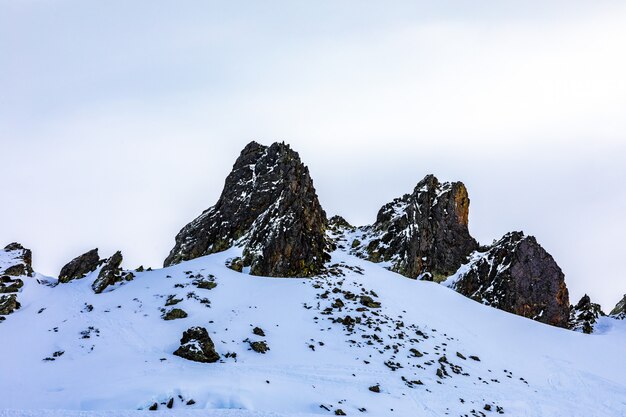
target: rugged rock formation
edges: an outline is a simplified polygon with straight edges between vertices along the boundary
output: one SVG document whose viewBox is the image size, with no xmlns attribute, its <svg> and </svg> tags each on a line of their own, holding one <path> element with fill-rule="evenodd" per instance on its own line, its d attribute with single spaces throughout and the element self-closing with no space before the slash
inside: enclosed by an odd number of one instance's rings
<svg viewBox="0 0 626 417">
<path fill-rule="evenodd" d="M 615 307 L 610 313 L 611 316 L 618 319 L 626 319 L 626 296 L 625 294 L 621 301 L 619 301 Z"/>
<path fill-rule="evenodd" d="M 32 261 L 32 254 L 31 250 L 24 248 L 20 243 L 11 243 L 5 247 L 0 256 L 0 275 L 19 276 L 33 276 Z"/>
<path fill-rule="evenodd" d="M 106 260 L 96 279 L 92 285 L 92 288 L 96 294 L 102 293 L 107 287 L 119 282 L 132 280 L 135 276 L 130 272 L 126 272 L 122 270 L 121 265 L 123 258 L 121 252 L 117 251 L 113 256 Z"/>
<path fill-rule="evenodd" d="M 282 143 L 275 143 L 268 147 L 252 142 L 245 147 L 227 178 L 223 191 L 217 203 L 182 229 L 176 237 L 176 244 L 165 261 L 166 266 L 225 250 L 236 244 L 243 247 L 242 267 L 250 270 L 253 275 L 290 277 L 315 275 L 321 271 L 325 262 L 328 258 L 325 231 L 327 222 L 325 213 L 321 207 L 308 170 L 300 160 L 298 154 Z"/>
<path fill-rule="evenodd" d="M 567 327 L 569 316 L 569 297 L 563 273 L 552 257 L 539 245 L 534 237 L 525 235 L 520 232 L 513 232 L 506 235 L 486 252 L 473 254 L 471 262 L 461 268 L 451 280 L 453 288 L 471 298 L 488 305 L 545 323 L 561 327 Z"/>
<path fill-rule="evenodd" d="M 24 284 L 23 280 L 16 278 L 14 279 L 9 276 L 2 276 L 0 279 L 0 294 L 12 293 L 16 293 L 22 288 Z"/>
<path fill-rule="evenodd" d="M 58 279 L 60 283 L 66 283 L 71 281 L 71 280 L 83 278 L 88 274 L 96 269 L 100 264 L 100 258 L 98 254 L 98 249 L 96 248 L 85 253 L 75 258 L 63 267 L 60 272 Z"/>
<path fill-rule="evenodd" d="M 586 293 L 577 304 L 570 307 L 570 320 L 569 327 L 573 330 L 589 334 L 593 332 L 594 326 L 598 318 L 606 314 L 602 312 L 600 304 L 592 303 L 589 296 Z"/>
<path fill-rule="evenodd" d="M 33 276 L 32 263 L 32 254 L 30 250 L 25 248 L 18 243 L 11 243 L 4 248 L 4 250 L 0 250 L 0 316 L 8 315 L 20 308 L 20 304 L 18 300 L 18 294 L 24 285 L 24 280 L 14 277 Z M 3 316 L 0 321 L 4 320 Z"/>
<path fill-rule="evenodd" d="M 418 183 L 413 192 L 396 199 L 381 208 L 374 225 L 364 228 L 361 238 L 353 242 L 354 253 L 375 262 L 389 262 L 392 270 L 408 277 L 428 279 L 440 281 L 453 274 L 467 259 L 468 255 L 478 248 L 478 244 L 469 234 L 468 225 L 469 205 L 470 201 L 465 186 L 459 182 L 442 184 L 431 174 Z"/>
<path fill-rule="evenodd" d="M 220 359 L 220 355 L 216 352 L 214 344 L 205 328 L 201 327 L 192 327 L 185 331 L 181 340 L 181 345 L 173 354 L 188 360 L 199 362 L 208 363 L 216 362 Z"/>
<path fill-rule="evenodd" d="M 16 310 L 20 308 L 20 304 L 17 300 L 17 294 L 5 294 L 0 296 L 0 315 L 7 315 L 12 313 Z"/>
</svg>

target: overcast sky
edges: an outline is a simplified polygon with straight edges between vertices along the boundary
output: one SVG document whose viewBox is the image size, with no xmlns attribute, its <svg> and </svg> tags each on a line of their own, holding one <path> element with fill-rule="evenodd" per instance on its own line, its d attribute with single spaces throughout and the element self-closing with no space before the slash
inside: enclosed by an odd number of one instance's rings
<svg viewBox="0 0 626 417">
<path fill-rule="evenodd" d="M 340 214 L 356 225 L 372 223 L 381 205 L 409 191 L 429 172 L 446 181 L 463 180 L 470 192 L 470 230 L 484 244 L 514 229 L 534 235 L 563 268 L 573 303 L 586 292 L 609 311 L 626 291 L 626 5 L 623 1 L 579 0 L 549 1 L 318 1 L 4 0 L 0 1 L 0 245 L 16 240 L 33 249 L 36 270 L 56 277 L 61 266 L 80 253 L 97 246 L 104 257 L 121 248 L 126 267 L 161 266 L 179 229 L 216 201 L 238 152 L 252 139 L 266 144 L 284 140 L 297 150 L 312 173 L 322 204 L 329 215 Z"/>
</svg>

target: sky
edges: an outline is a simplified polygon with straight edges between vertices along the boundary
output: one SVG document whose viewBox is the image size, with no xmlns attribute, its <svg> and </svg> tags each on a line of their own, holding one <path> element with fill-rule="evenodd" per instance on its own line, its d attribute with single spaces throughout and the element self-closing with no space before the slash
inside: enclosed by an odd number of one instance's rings
<svg viewBox="0 0 626 417">
<path fill-rule="evenodd" d="M 514 229 L 535 236 L 563 268 L 573 304 L 585 293 L 609 311 L 626 292 L 626 116 L 626 4 L 622 1 L 509 1 L 505 0 L 439 1 L 281 1 L 45 0 L 2 0 L 0 10 L 0 244 L 18 241 L 33 250 L 34 267 L 54 277 L 68 260 L 96 246 L 103 257 L 122 249 L 125 267 L 161 266 L 179 229 L 217 201 L 225 179 L 241 149 L 253 139 L 266 145 L 278 140 L 290 143 L 309 167 L 322 204 L 329 215 L 340 214 L 355 225 L 371 224 L 382 204 L 411 190 L 424 175 L 434 173 L 441 181 L 463 181 L 471 194 L 470 231 L 481 243 L 489 243 Z"/>
</svg>

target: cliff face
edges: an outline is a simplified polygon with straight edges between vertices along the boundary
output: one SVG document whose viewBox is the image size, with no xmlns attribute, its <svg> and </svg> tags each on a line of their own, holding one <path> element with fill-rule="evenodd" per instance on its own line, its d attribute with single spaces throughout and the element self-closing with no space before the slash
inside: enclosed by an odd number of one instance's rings
<svg viewBox="0 0 626 417">
<path fill-rule="evenodd" d="M 485 304 L 548 324 L 561 327 L 568 327 L 570 305 L 568 292 L 564 279 L 564 274 L 551 255 L 546 252 L 533 236 L 525 236 L 520 232 L 513 232 L 506 235 L 485 252 L 473 254 L 471 262 L 461 268 L 453 280 L 452 287 L 462 294 Z"/>
<path fill-rule="evenodd" d="M 419 278 L 439 281 L 453 274 L 467 259 L 468 255 L 478 248 L 477 242 L 470 236 L 468 228 L 469 205 L 470 201 L 465 186 L 459 182 L 442 184 L 434 176 L 430 175 L 419 182 L 412 193 L 396 199 L 381 208 L 373 225 L 364 229 L 363 242 L 359 241 L 354 247 L 357 254 L 375 262 L 389 262 L 391 270 L 411 278 Z"/>
<path fill-rule="evenodd" d="M 217 203 L 182 229 L 176 237 L 176 244 L 163 264 L 167 266 L 205 255 L 222 251 L 236 245 L 243 246 L 243 267 L 248 268 L 252 275 L 293 277 L 314 275 L 320 272 L 328 259 L 325 232 L 327 221 L 325 213 L 321 207 L 307 167 L 301 161 L 298 154 L 285 144 L 275 143 L 268 147 L 252 142 L 245 147 L 227 178 L 223 191 Z"/>
</svg>

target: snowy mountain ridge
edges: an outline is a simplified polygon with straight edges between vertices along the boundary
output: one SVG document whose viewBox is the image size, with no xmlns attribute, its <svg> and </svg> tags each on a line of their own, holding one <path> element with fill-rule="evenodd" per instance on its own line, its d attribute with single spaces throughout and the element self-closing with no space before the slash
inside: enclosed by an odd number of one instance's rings
<svg viewBox="0 0 626 417">
<path fill-rule="evenodd" d="M 287 144 L 260 145 L 253 141 L 241 153 L 217 203 L 181 230 L 163 269 L 124 269 L 121 251 L 101 260 L 96 248 L 70 261 L 55 278 L 32 271 L 32 252 L 15 242 L 0 251 L 0 416 L 106 416 L 110 415 L 297 416 L 327 415 L 400 416 L 625 416 L 626 381 L 624 300 L 607 316 L 587 297 L 571 307 L 562 270 L 534 238 L 515 231 L 489 246 L 480 246 L 467 231 L 469 198 L 463 183 L 441 183 L 433 176 L 424 177 L 412 192 L 382 207 L 374 225 L 356 228 L 339 216 L 327 220 L 305 166 Z"/>
<path fill-rule="evenodd" d="M 622 359 L 626 333 L 626 322 L 602 317 L 599 334 L 588 335 L 552 327 L 476 303 L 436 283 L 410 280 L 339 249 L 333 253 L 329 275 L 310 279 L 271 279 L 243 274 L 225 267 L 226 260 L 242 253 L 235 248 L 159 270 L 135 272 L 135 280 L 119 282 L 98 295 L 90 288 L 99 271 L 64 285 L 55 285 L 57 280 L 37 274 L 24 280 L 19 296 L 22 307 L 0 325 L 3 338 L 0 363 L 1 385 L 0 408 L 21 409 L 111 410 L 164 409 L 187 410 L 236 409 L 267 413 L 333 415 L 339 410 L 348 415 L 488 415 L 501 413 L 517 416 L 621 416 L 626 408 L 626 366 Z M 221 359 L 215 364 L 197 363 L 173 356 L 183 332 L 194 325 L 206 327 Z M 187 312 L 184 318 L 165 321 L 163 317 L 174 307 Z M 251 349 L 251 342 L 264 341 L 270 349 L 261 354 Z M 198 284 L 209 279 L 216 284 L 209 289 Z M 252 332 L 257 327 L 263 330 L 263 337 Z"/>
</svg>

